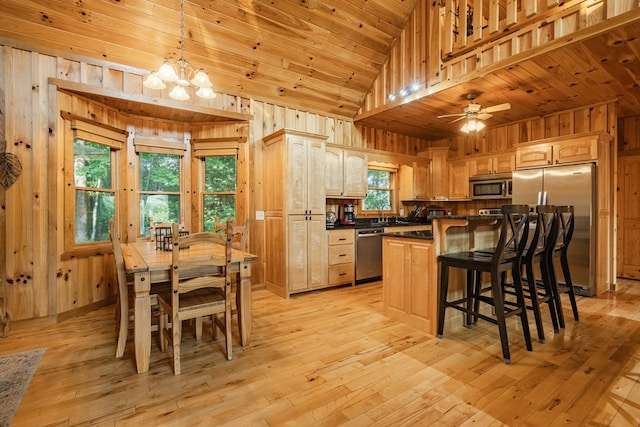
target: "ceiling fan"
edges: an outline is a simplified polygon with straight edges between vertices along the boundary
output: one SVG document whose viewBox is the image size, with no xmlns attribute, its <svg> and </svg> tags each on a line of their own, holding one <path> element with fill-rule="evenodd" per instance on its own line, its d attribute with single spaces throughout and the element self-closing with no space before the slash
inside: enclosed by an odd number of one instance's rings
<svg viewBox="0 0 640 427">
<path fill-rule="evenodd" d="M 461 130 L 466 133 L 483 129 L 486 126 L 481 121 L 491 118 L 493 113 L 507 110 L 511 108 L 510 103 L 504 103 L 484 108 L 479 104 L 473 102 L 477 95 L 472 93 L 467 95 L 469 102 L 468 106 L 463 108 L 463 112 L 459 113 L 442 115 L 437 116 L 437 118 L 442 118 L 457 117 L 457 118 L 448 123 L 453 123 L 465 119 L 467 119 Z"/>
</svg>

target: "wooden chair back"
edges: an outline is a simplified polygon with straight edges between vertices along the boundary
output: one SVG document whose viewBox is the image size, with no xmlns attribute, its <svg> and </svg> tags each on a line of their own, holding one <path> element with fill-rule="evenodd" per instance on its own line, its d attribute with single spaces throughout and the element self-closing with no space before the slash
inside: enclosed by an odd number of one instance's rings
<svg viewBox="0 0 640 427">
<path fill-rule="evenodd" d="M 530 222 L 535 222 L 534 232 L 529 240 L 530 242 L 524 257 L 526 260 L 530 260 L 537 255 L 544 253 L 548 254 L 549 250 L 553 248 L 553 240 L 557 233 L 557 219 L 555 206 L 549 205 L 538 205 L 536 208 L 536 213 L 529 218 Z"/>
<path fill-rule="evenodd" d="M 249 218 L 245 219 L 244 224 L 238 225 L 235 218 L 227 218 L 225 223 L 221 223 L 219 217 L 215 217 L 214 232 L 217 233 L 221 231 L 226 231 L 226 226 L 230 221 L 232 225 L 232 247 L 237 250 L 246 251 L 247 249 L 249 230 Z"/>
<path fill-rule="evenodd" d="M 524 252 L 527 242 L 529 227 L 529 205 L 504 205 L 501 207 L 502 217 L 501 230 L 493 257 L 493 261 L 498 265 L 506 261 L 519 260 Z"/>
<path fill-rule="evenodd" d="M 117 331 L 118 335 L 116 350 L 116 358 L 123 357 L 126 344 L 129 321 L 129 296 L 127 279 L 120 239 L 115 226 L 115 222 L 113 218 L 109 218 L 109 233 L 112 244 L 113 254 L 115 263 L 118 286 L 116 316 L 116 320 L 119 326 Z"/>
<path fill-rule="evenodd" d="M 174 223 L 172 227 L 172 267 L 171 274 L 172 292 L 174 296 L 174 303 L 178 303 L 179 294 L 206 287 L 213 287 L 224 289 L 227 280 L 230 276 L 230 272 L 226 267 L 231 257 L 231 246 L 226 234 L 212 233 L 195 233 L 184 236 L 179 236 L 179 225 Z M 225 252 L 220 256 L 207 251 L 203 248 L 208 244 L 217 244 L 225 247 Z M 192 255 L 197 252 L 197 256 Z"/>
<path fill-rule="evenodd" d="M 574 206 L 556 206 L 556 210 L 558 217 L 558 226 L 556 244 L 555 250 L 560 250 L 569 246 L 573 234 L 575 217 L 574 212 Z"/>
</svg>

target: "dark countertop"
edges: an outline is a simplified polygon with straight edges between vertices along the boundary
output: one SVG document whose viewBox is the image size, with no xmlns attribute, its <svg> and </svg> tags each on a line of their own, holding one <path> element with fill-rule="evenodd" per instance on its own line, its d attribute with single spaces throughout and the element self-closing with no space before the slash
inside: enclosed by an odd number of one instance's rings
<svg viewBox="0 0 640 427">
<path fill-rule="evenodd" d="M 345 225 L 341 224 L 336 224 L 330 227 L 326 227 L 327 230 L 346 229 L 358 229 L 380 227 L 380 228 L 389 227 L 400 227 L 422 225 L 430 225 L 432 222 L 418 222 L 402 221 L 393 220 L 386 222 L 377 222 L 373 220 L 357 220 L 356 224 Z"/>
<path fill-rule="evenodd" d="M 437 216 L 433 216 L 429 218 L 433 220 L 436 219 L 440 219 L 444 220 L 449 219 L 453 219 L 476 220 L 490 220 L 501 219 L 503 215 L 499 214 L 497 215 L 457 215 Z"/>
<path fill-rule="evenodd" d="M 423 231 L 409 231 L 401 232 L 403 231 L 396 232 L 382 233 L 382 236 L 403 238 L 407 238 L 425 240 L 433 240 L 433 236 L 431 230 L 425 230 Z"/>
</svg>

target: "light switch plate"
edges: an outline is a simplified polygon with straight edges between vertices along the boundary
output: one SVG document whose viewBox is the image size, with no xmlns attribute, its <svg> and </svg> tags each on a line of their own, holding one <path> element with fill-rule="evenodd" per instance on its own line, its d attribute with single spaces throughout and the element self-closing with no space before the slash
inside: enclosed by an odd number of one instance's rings
<svg viewBox="0 0 640 427">
<path fill-rule="evenodd" d="M 265 216 L 264 211 L 256 211 L 256 220 L 264 220 L 265 218 Z"/>
</svg>

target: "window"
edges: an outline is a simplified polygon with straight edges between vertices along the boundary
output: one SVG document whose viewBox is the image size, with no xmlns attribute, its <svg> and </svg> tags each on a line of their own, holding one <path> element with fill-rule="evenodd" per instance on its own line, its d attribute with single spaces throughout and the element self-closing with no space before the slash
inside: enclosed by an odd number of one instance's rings
<svg viewBox="0 0 640 427">
<path fill-rule="evenodd" d="M 175 154 L 144 152 L 139 152 L 139 182 L 140 236 L 149 236 L 149 217 L 153 218 L 154 223 L 176 222 L 182 223 L 180 194 L 181 182 L 181 162 L 182 156 Z"/>
<path fill-rule="evenodd" d="M 368 189 L 367 196 L 363 202 L 363 211 L 393 211 L 393 190 L 395 178 L 395 172 L 384 169 L 370 169 L 368 171 Z"/>
<path fill-rule="evenodd" d="M 64 178 L 65 182 L 64 199 L 64 246 L 66 254 L 73 255 L 82 250 L 95 250 L 95 246 L 110 245 L 108 222 L 109 218 L 117 218 L 119 201 L 118 188 L 118 169 L 119 154 L 126 141 L 126 131 L 83 119 L 73 118 L 65 121 L 65 143 L 64 150 L 70 152 L 64 156 Z"/>
<path fill-rule="evenodd" d="M 222 154 L 203 157 L 204 163 L 204 188 L 202 193 L 203 219 L 203 231 L 209 232 L 214 230 L 215 218 L 218 216 L 223 223 L 226 218 L 235 218 L 236 206 L 237 174 L 237 155 Z"/>
<path fill-rule="evenodd" d="M 108 220 L 115 217 L 115 188 L 113 179 L 115 175 L 114 166 L 114 154 L 111 147 L 76 137 L 73 143 L 73 149 L 75 204 L 75 244 L 105 241 L 109 240 Z"/>
</svg>

